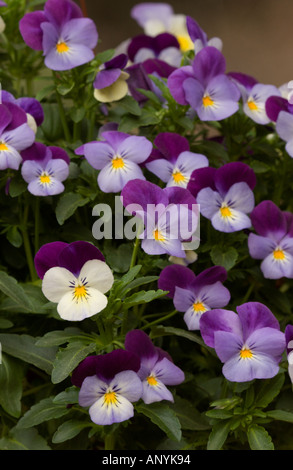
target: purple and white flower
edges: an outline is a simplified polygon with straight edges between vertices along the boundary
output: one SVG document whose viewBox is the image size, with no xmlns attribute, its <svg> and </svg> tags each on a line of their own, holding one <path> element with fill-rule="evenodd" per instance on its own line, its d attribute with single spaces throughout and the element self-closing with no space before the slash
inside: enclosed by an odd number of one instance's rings
<svg viewBox="0 0 293 470">
<path fill-rule="evenodd" d="M 169 186 L 178 186 L 186 188 L 193 171 L 199 168 L 206 167 L 209 165 L 207 157 L 201 154 L 194 153 L 190 151 L 189 142 L 185 137 L 175 133 L 164 132 L 159 134 L 154 141 L 155 148 L 148 159 L 145 163 L 146 168 L 153 173 Z"/>
<path fill-rule="evenodd" d="M 29 126 L 27 122 L 27 114 L 17 105 L 7 101 L 5 104 L 0 104 L 0 170 L 4 170 L 8 168 L 18 170 L 22 160 L 20 152 L 31 146 L 35 140 L 35 133 Z"/>
<path fill-rule="evenodd" d="M 95 169 L 100 170 L 98 177 L 98 185 L 103 192 L 117 192 L 121 191 L 127 182 L 134 179 L 146 180 L 139 165 L 147 159 L 151 152 L 152 148 L 152 144 L 149 140 L 142 136 L 134 136 L 118 131 L 103 132 L 102 136 L 103 140 L 90 142 L 83 145 L 75 150 L 76 155 L 84 155 L 89 164 Z"/>
<path fill-rule="evenodd" d="M 158 282 L 158 287 L 168 292 L 167 296 L 173 299 L 174 307 L 180 312 L 184 312 L 184 320 L 189 330 L 199 330 L 199 324 L 201 316 L 204 312 L 217 308 L 223 308 L 230 302 L 230 292 L 223 284 L 227 277 L 227 272 L 223 267 L 215 266 L 207 269 L 196 275 L 192 270 L 187 267 L 176 265 L 171 265 L 166 267 L 161 271 Z"/>
<path fill-rule="evenodd" d="M 290 325 L 287 325 L 285 329 L 286 349 L 288 365 L 288 373 L 291 381 L 293 384 L 293 325 L 289 324 Z"/>
<path fill-rule="evenodd" d="M 76 3 L 70 0 L 47 0 L 44 7 L 44 11 L 40 10 L 28 13 L 20 20 L 19 29 L 26 44 L 32 49 L 42 51 L 45 58 L 45 65 L 52 70 L 62 71 L 71 69 L 89 62 L 94 58 L 94 54 L 93 49 L 97 46 L 98 34 L 94 22 L 88 18 L 84 18 L 81 10 Z"/>
<path fill-rule="evenodd" d="M 43 109 L 39 101 L 34 98 L 26 97 L 22 97 L 17 99 L 10 93 L 4 90 L 0 91 L 1 98 L 1 102 L 5 104 L 8 102 L 13 103 L 19 107 L 26 112 L 27 122 L 30 128 L 36 133 L 37 129 L 43 122 L 44 118 L 44 114 Z"/>
<path fill-rule="evenodd" d="M 262 260 L 261 266 L 261 270 L 265 278 L 272 279 L 279 279 L 283 277 L 293 278 L 293 214 L 285 211 L 281 211 L 272 201 L 267 200 L 262 202 L 256 206 L 250 215 L 253 227 L 258 234 L 250 233 L 248 239 L 248 247 L 251 258 Z"/>
<path fill-rule="evenodd" d="M 142 384 L 140 379 L 137 374 L 140 366 L 140 362 L 138 357 L 130 352 L 121 349 L 117 349 L 103 355 L 90 356 L 83 360 L 73 372 L 71 380 L 74 386 L 80 387 L 79 396 L 79 405 L 86 408 L 89 407 L 89 414 L 91 419 L 95 424 L 102 425 L 109 425 L 125 421 L 133 417 L 134 413 L 134 409 L 132 403 L 138 401 L 142 395 Z"/>
<path fill-rule="evenodd" d="M 165 62 L 174 67 L 179 67 L 182 59 L 182 55 L 178 41 L 175 36 L 169 33 L 163 33 L 154 37 L 143 34 L 133 37 L 128 45 L 127 52 L 129 58 L 132 63 L 141 63 L 149 59 L 158 59 Z"/>
<path fill-rule="evenodd" d="M 164 400 L 174 401 L 173 395 L 166 386 L 172 386 L 177 385 L 183 382 L 185 378 L 183 371 L 177 366 L 173 362 L 169 354 L 154 345 L 148 335 L 144 332 L 140 330 L 133 330 L 128 332 L 125 338 L 125 349 L 135 355 L 140 359 L 140 367 L 137 373 L 142 382 L 142 400 L 147 404 Z"/>
<path fill-rule="evenodd" d="M 196 55 L 191 65 L 184 66 L 174 71 L 169 77 L 167 83 L 170 91 L 173 97 L 179 104 L 186 105 L 190 105 L 196 112 L 200 120 L 205 121 L 216 121 L 224 119 L 235 113 L 239 108 L 240 91 L 233 81 L 225 74 L 226 64 L 225 58 L 219 50 L 211 46 L 207 46 L 200 50 Z"/>
<path fill-rule="evenodd" d="M 112 272 L 106 263 L 102 254 L 95 246 L 88 242 L 82 241 L 77 241 L 69 244 L 62 242 L 53 242 L 43 245 L 37 253 L 35 257 L 35 265 L 38 276 L 42 279 L 42 290 L 46 298 L 50 301 L 57 304 L 57 311 L 62 319 L 72 321 L 79 321 L 92 316 L 98 313 L 106 307 L 108 301 L 105 295 L 111 288 L 114 281 Z"/>
<path fill-rule="evenodd" d="M 131 215 L 135 215 L 141 220 L 144 225 L 144 231 L 137 236 L 142 240 L 141 247 L 147 253 L 153 255 L 167 254 L 178 257 L 185 258 L 186 256 L 184 242 L 188 242 L 192 239 L 197 227 L 199 214 L 195 199 L 186 188 L 173 187 L 163 188 L 147 181 L 133 180 L 126 184 L 121 193 L 121 199 L 124 206 Z"/>
<path fill-rule="evenodd" d="M 188 15 L 186 19 L 186 24 L 189 35 L 191 39 L 194 44 L 194 50 L 195 54 L 205 47 L 210 46 L 214 47 L 220 51 L 222 50 L 223 44 L 221 39 L 217 37 L 212 38 L 208 39 L 207 35 L 193 18 Z"/>
<path fill-rule="evenodd" d="M 209 167 L 196 170 L 192 173 L 187 189 L 193 194 L 200 206 L 200 211 L 202 215 L 210 220 L 214 228 L 222 232 L 232 232 L 251 227 L 251 221 L 248 215 L 253 209 L 255 204 L 253 190 L 256 183 L 256 179 L 254 171 L 247 165 L 241 162 L 230 162 L 217 169 Z"/>
<path fill-rule="evenodd" d="M 280 331 L 279 323 L 271 311 L 263 304 L 256 302 L 248 302 L 236 308 L 238 315 L 232 311 L 220 309 L 217 309 L 206 312 L 201 316 L 200 323 L 200 329 L 203 340 L 209 346 L 214 348 L 223 365 L 222 371 L 227 380 L 234 382 L 244 382 L 256 379 L 266 379 L 274 377 L 279 372 L 279 364 L 286 346 L 285 337 L 284 333 Z"/>
<path fill-rule="evenodd" d="M 124 71 L 128 61 L 126 54 L 119 54 L 119 55 L 104 63 L 103 66 L 96 75 L 93 85 L 94 89 L 94 96 L 96 100 L 105 103 L 117 101 L 125 97 L 128 92 L 128 88 L 127 79 L 129 78 L 129 74 Z"/>
<path fill-rule="evenodd" d="M 34 143 L 31 147 L 22 152 L 23 163 L 21 169 L 22 178 L 28 183 L 28 191 L 35 196 L 50 196 L 59 194 L 63 192 L 65 188 L 62 182 L 67 179 L 69 172 L 69 167 L 70 159 L 66 152 L 60 148 L 51 146 L 47 147 L 41 143 Z"/>
</svg>

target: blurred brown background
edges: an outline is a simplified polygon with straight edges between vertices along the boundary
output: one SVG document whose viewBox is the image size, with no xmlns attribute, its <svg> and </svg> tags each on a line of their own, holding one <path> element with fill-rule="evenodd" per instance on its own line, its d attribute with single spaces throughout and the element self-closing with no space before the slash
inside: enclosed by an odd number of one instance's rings
<svg viewBox="0 0 293 470">
<path fill-rule="evenodd" d="M 261 82 L 278 86 L 293 79 L 293 0 L 185 0 L 175 1 L 171 0 L 167 2 L 173 7 L 175 13 L 182 13 L 193 17 L 207 34 L 209 38 L 217 36 L 223 40 L 223 53 L 227 62 L 227 71 L 237 71 L 252 75 Z M 141 29 L 130 16 L 130 11 L 133 6 L 141 2 L 132 0 L 85 0 L 88 16 L 95 21 L 99 34 L 100 42 L 97 52 L 114 47 L 124 40 L 135 35 L 142 33 Z M 78 4 L 82 4 L 80 0 L 76 0 Z"/>
</svg>

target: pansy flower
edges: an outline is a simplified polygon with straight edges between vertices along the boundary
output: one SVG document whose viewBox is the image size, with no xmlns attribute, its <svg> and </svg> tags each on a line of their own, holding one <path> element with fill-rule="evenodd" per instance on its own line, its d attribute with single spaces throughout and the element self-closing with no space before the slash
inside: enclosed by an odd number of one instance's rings
<svg viewBox="0 0 293 470">
<path fill-rule="evenodd" d="M 131 215 L 135 215 L 141 220 L 144 225 L 144 231 L 137 236 L 142 240 L 141 247 L 147 253 L 153 255 L 167 254 L 178 257 L 185 258 L 186 256 L 184 242 L 192 242 L 198 225 L 198 208 L 195 200 L 187 189 L 176 187 L 162 188 L 148 181 L 132 180 L 126 184 L 121 193 L 122 204 Z"/>
<path fill-rule="evenodd" d="M 223 44 L 221 39 L 217 37 L 212 38 L 208 39 L 207 35 L 193 18 L 187 15 L 186 22 L 187 30 L 191 40 L 194 44 L 194 50 L 195 54 L 205 47 L 210 46 L 214 47 L 220 51 L 222 50 Z"/>
<path fill-rule="evenodd" d="M 293 325 L 289 324 L 290 325 L 287 325 L 285 329 L 286 349 L 288 365 L 288 373 L 291 381 L 293 384 Z"/>
<path fill-rule="evenodd" d="M 70 0 L 47 0 L 44 7 L 44 11 L 36 11 L 27 13 L 20 21 L 19 28 L 25 42 L 31 49 L 42 51 L 45 58 L 45 65 L 52 70 L 62 71 L 71 69 L 91 61 L 94 57 L 93 49 L 97 46 L 98 34 L 94 22 L 88 18 L 84 18 L 81 10 L 76 3 Z"/>
<path fill-rule="evenodd" d="M 168 78 L 167 85 L 173 97 L 179 104 L 186 105 L 190 105 L 196 112 L 200 120 L 205 121 L 216 121 L 224 119 L 232 115 L 238 110 L 239 106 L 240 91 L 230 78 L 225 74 L 226 64 L 225 58 L 219 50 L 211 46 L 207 46 L 200 50 L 196 55 L 191 65 L 184 66 L 174 71 Z"/>
<path fill-rule="evenodd" d="M 131 11 L 131 16 L 143 29 L 145 34 L 152 36 L 156 36 L 161 33 L 168 32 L 174 35 L 179 42 L 181 51 L 185 52 L 193 49 L 193 43 L 188 33 L 186 22 L 186 15 L 180 14 L 175 14 L 172 6 L 166 3 L 144 2 L 146 3 L 141 3 L 134 6 Z"/>
<path fill-rule="evenodd" d="M 209 164 L 207 157 L 190 151 L 189 143 L 186 138 L 176 133 L 165 132 L 159 134 L 154 141 L 155 148 L 148 159 L 145 163 L 146 168 L 157 176 L 169 186 L 178 186 L 186 188 L 190 178 L 191 173 L 198 168 L 207 167 Z"/>
<path fill-rule="evenodd" d="M 73 372 L 71 380 L 74 385 L 80 388 L 79 395 L 79 405 L 86 408 L 89 407 L 89 414 L 91 419 L 95 424 L 102 425 L 109 425 L 125 421 L 133 417 L 134 413 L 134 409 L 132 403 L 138 401 L 142 395 L 142 384 L 140 379 L 137 374 L 140 366 L 140 362 L 138 357 L 130 352 L 120 349 L 102 355 L 90 356 L 83 360 Z"/>
<path fill-rule="evenodd" d="M 95 169 L 100 170 L 98 177 L 98 185 L 103 192 L 120 192 L 127 182 L 133 179 L 139 179 L 144 180 L 145 178 L 139 165 L 145 161 L 151 153 L 152 147 L 152 143 L 146 138 L 142 136 L 134 136 L 118 131 L 103 132 L 102 136 L 103 140 L 90 142 L 83 145 L 75 150 L 76 155 L 84 155 L 89 164 Z"/>
<path fill-rule="evenodd" d="M 189 330 L 199 330 L 199 323 L 201 315 L 205 312 L 212 309 L 225 307 L 230 302 L 230 295 L 229 291 L 223 284 L 227 277 L 227 271 L 222 267 L 218 266 L 214 266 L 203 271 L 197 275 L 187 267 L 176 265 L 171 265 L 166 267 L 161 271 L 158 282 L 158 287 L 168 292 L 167 296 L 173 299 L 174 307 L 180 312 L 184 312 L 184 320 Z"/>
<path fill-rule="evenodd" d="M 203 339 L 208 346 L 214 348 L 223 365 L 222 371 L 227 380 L 234 382 L 244 382 L 256 379 L 268 379 L 273 377 L 279 372 L 279 365 L 286 345 L 284 333 L 280 331 L 279 323 L 271 311 L 263 304 L 256 302 L 249 302 L 235 308 L 238 314 L 228 310 L 217 309 L 206 312 L 201 316 L 200 323 L 200 330 Z"/>
<path fill-rule="evenodd" d="M 98 72 L 93 83 L 95 99 L 103 103 L 108 103 L 122 99 L 128 92 L 128 88 L 127 79 L 129 78 L 129 74 L 124 71 L 126 65 L 128 60 L 126 54 L 119 54 L 110 60 L 104 63 L 102 68 Z"/>
<path fill-rule="evenodd" d="M 38 127 L 43 123 L 44 117 L 44 112 L 42 107 L 39 101 L 34 98 L 28 97 L 22 97 L 17 99 L 10 93 L 4 90 L 3 89 L 0 93 L 2 103 L 6 103 L 8 102 L 13 103 L 21 108 L 26 114 L 27 118 L 27 122 L 30 128 L 36 133 Z"/>
<path fill-rule="evenodd" d="M 148 59 L 152 59 L 156 58 L 169 64 L 175 67 L 179 67 L 182 59 L 182 55 L 179 44 L 175 36 L 169 33 L 163 33 L 154 37 L 143 34 L 132 38 L 127 49 L 127 53 L 129 58 L 132 63 L 141 63 Z"/>
<path fill-rule="evenodd" d="M 251 227 L 251 221 L 248 215 L 253 209 L 255 204 L 253 190 L 256 183 L 256 179 L 254 171 L 247 165 L 241 162 L 230 162 L 217 169 L 209 167 L 196 170 L 192 173 L 190 181 L 187 188 L 195 197 L 200 207 L 200 211 L 202 215 L 210 220 L 214 228 L 222 232 L 232 232 Z"/>
<path fill-rule="evenodd" d="M 244 113 L 255 122 L 262 125 L 268 124 L 271 120 L 266 111 L 266 102 L 269 97 L 274 96 L 282 96 L 278 88 L 272 85 L 259 83 L 256 79 L 246 74 L 230 72 L 228 75 L 232 78 L 239 87 L 242 97 Z"/>
<path fill-rule="evenodd" d="M 34 143 L 31 147 L 22 152 L 23 163 L 21 169 L 22 178 L 28 183 L 28 191 L 35 196 L 50 196 L 59 194 L 63 192 L 65 188 L 62 182 L 67 179 L 69 172 L 69 167 L 70 159 L 66 152 L 60 148 L 51 146 L 47 147 L 41 143 Z"/>
<path fill-rule="evenodd" d="M 35 140 L 35 133 L 29 126 L 27 122 L 27 116 L 24 110 L 23 110 L 17 105 L 11 102 L 0 104 L 0 170 L 4 170 L 8 168 L 18 170 L 22 160 L 20 152 L 31 146 Z"/>
<path fill-rule="evenodd" d="M 248 247 L 251 258 L 263 260 L 260 267 L 265 278 L 272 279 L 279 279 L 283 277 L 293 278 L 293 214 L 285 211 L 281 211 L 272 201 L 266 200 L 256 206 L 250 215 L 253 227 L 258 234 L 250 233 L 248 239 Z"/>
<path fill-rule="evenodd" d="M 173 362 L 169 354 L 154 345 L 148 335 L 144 332 L 140 330 L 131 330 L 126 334 L 125 341 L 125 349 L 138 357 L 140 361 L 140 367 L 137 373 L 141 380 L 143 388 L 142 395 L 142 400 L 147 404 L 164 400 L 174 401 L 173 395 L 167 387 L 177 385 L 183 382 L 185 377 L 183 371 L 177 366 Z"/>
<path fill-rule="evenodd" d="M 61 318 L 65 320 L 75 321 L 79 321 L 92 316 L 98 313 L 106 307 L 108 301 L 105 293 L 109 291 L 114 281 L 112 272 L 106 263 L 102 254 L 95 246 L 88 242 L 82 241 L 77 241 L 69 244 L 62 242 L 53 242 L 43 245 L 37 253 L 35 257 L 35 265 L 38 276 L 42 279 L 42 290 L 46 298 L 50 301 L 57 304 L 57 310 Z"/>
</svg>

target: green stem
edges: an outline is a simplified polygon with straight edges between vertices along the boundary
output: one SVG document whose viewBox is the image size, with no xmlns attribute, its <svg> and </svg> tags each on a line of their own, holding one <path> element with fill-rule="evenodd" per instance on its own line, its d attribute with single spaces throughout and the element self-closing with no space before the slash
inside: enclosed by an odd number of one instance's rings
<svg viewBox="0 0 293 470">
<path fill-rule="evenodd" d="M 177 310 L 174 310 L 168 314 L 140 328 L 141 329 L 143 330 L 148 328 L 156 324 L 161 323 L 166 320 L 172 317 L 176 314 L 177 314 Z"/>
<path fill-rule="evenodd" d="M 131 269 L 135 266 L 137 257 L 138 250 L 140 245 L 140 239 L 137 237 L 135 241 L 134 247 L 133 249 L 132 256 L 129 269 Z"/>
<path fill-rule="evenodd" d="M 37 279 L 31 248 L 27 228 L 28 217 L 29 211 L 29 205 L 27 201 L 25 201 L 24 214 L 23 218 L 22 229 L 21 228 L 26 257 L 30 274 L 31 280 L 34 281 Z"/>
<path fill-rule="evenodd" d="M 105 450 L 115 450 L 115 438 L 114 433 L 110 434 L 107 434 L 105 437 Z"/>
<path fill-rule="evenodd" d="M 57 77 L 56 72 L 52 71 L 54 78 L 56 93 L 56 98 L 59 110 L 61 120 L 64 132 L 65 139 L 66 139 L 68 143 L 71 142 L 71 137 L 69 129 L 63 104 L 60 94 L 58 93 L 57 86 Z"/>
<path fill-rule="evenodd" d="M 35 202 L 35 233 L 34 242 L 35 254 L 38 250 L 39 248 L 39 238 L 40 220 L 40 200 L 37 196 Z"/>
</svg>

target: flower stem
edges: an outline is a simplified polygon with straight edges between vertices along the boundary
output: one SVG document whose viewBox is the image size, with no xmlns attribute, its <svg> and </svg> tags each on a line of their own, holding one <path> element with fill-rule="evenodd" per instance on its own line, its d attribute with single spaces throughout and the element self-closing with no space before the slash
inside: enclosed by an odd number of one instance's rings
<svg viewBox="0 0 293 470">
<path fill-rule="evenodd" d="M 136 238 L 132 254 L 132 256 L 129 269 L 131 269 L 135 266 L 137 257 L 137 255 L 139 248 L 140 244 L 140 240 L 137 236 Z"/>
<path fill-rule="evenodd" d="M 67 121 L 65 112 L 60 94 L 58 93 L 57 86 L 57 77 L 56 72 L 52 71 L 54 79 L 56 94 L 56 98 L 59 110 L 61 122 L 62 122 L 63 129 L 65 138 L 69 144 L 70 141 L 71 143 L 71 137 L 70 132 Z"/>
<path fill-rule="evenodd" d="M 105 437 L 105 450 L 115 450 L 115 438 L 114 433 L 110 433 L 112 434 L 107 434 Z"/>
<path fill-rule="evenodd" d="M 177 314 L 177 310 L 174 310 L 168 314 L 152 322 L 147 324 L 139 328 L 143 330 L 146 329 L 156 324 L 161 323 L 166 320 L 172 317 L 176 314 Z"/>
</svg>

